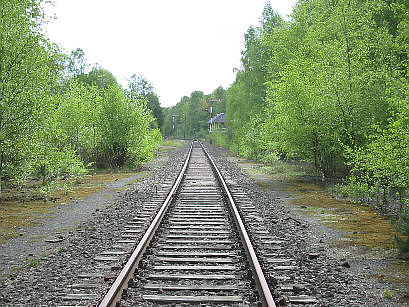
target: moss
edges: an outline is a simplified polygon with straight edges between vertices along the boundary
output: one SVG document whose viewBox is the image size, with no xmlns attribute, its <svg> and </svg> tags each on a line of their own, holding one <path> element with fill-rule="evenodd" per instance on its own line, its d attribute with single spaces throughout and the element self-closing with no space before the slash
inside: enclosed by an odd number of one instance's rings
<svg viewBox="0 0 409 307">
<path fill-rule="evenodd" d="M 33 181 L 23 188 L 19 188 L 15 186 L 7 187 L 3 190 L 3 197 L 0 201 L 0 243 L 3 243 L 9 239 L 20 236 L 19 230 L 21 227 L 37 225 L 40 222 L 38 218 L 49 218 L 52 213 L 51 208 L 59 204 L 67 203 L 77 199 L 83 199 L 104 189 L 107 184 L 121 179 L 139 175 L 137 179 L 130 181 L 134 183 L 141 180 L 149 173 L 142 170 L 137 172 L 128 170 L 97 170 L 80 179 L 60 181 L 63 183 L 70 186 L 69 190 L 59 190 L 52 193 L 47 200 L 43 200 L 38 191 L 40 184 L 38 181 Z M 124 190 L 120 187 L 117 191 Z"/>
<path fill-rule="evenodd" d="M 343 232 L 345 237 L 351 239 L 345 241 L 352 245 L 359 244 L 357 245 L 387 249 L 396 247 L 394 237 L 396 233 L 391 224 L 391 219 L 376 213 L 371 208 L 362 206 L 356 205 L 347 201 L 341 201 L 334 198 L 329 194 L 324 191 L 304 192 L 298 198 L 291 201 L 290 204 L 294 206 L 306 207 L 306 213 L 313 215 L 320 219 L 324 225 Z M 309 191 L 311 184 L 307 184 Z M 320 210 L 315 209 L 320 208 Z"/>
<path fill-rule="evenodd" d="M 396 232 L 392 226 L 390 218 L 378 214 L 370 208 L 362 206 L 346 201 L 335 199 L 331 194 L 327 192 L 327 187 L 323 184 L 317 183 L 313 181 L 314 177 L 308 175 L 313 174 L 311 169 L 308 165 L 300 163 L 291 164 L 280 161 L 273 162 L 269 165 L 265 165 L 236 158 L 235 159 L 242 169 L 252 177 L 260 187 L 267 190 L 282 191 L 296 197 L 289 203 L 290 205 L 300 207 L 303 214 L 316 217 L 321 220 L 323 224 L 336 230 L 342 231 L 344 234 L 340 242 L 335 242 L 334 245 L 359 245 L 365 247 L 388 249 L 396 247 L 394 239 Z M 303 178 L 310 178 L 310 181 L 303 180 Z"/>
<path fill-rule="evenodd" d="M 354 249 L 357 257 L 370 255 L 376 258 L 385 260 L 387 264 L 380 273 L 369 275 L 383 282 L 397 285 L 402 289 L 381 293 L 386 297 L 404 303 L 409 303 L 409 291 L 407 286 L 409 282 L 409 262 L 400 260 L 391 261 L 391 257 L 396 257 L 396 246 L 394 238 L 396 233 L 395 229 L 391 224 L 391 218 L 379 214 L 371 208 L 343 200 L 336 199 L 328 191 L 328 187 L 315 181 L 306 167 L 297 169 L 297 165 L 287 166 L 266 166 L 258 163 L 232 158 L 237 161 L 241 168 L 255 180 L 258 186 L 264 189 L 281 193 L 291 196 L 288 204 L 301 213 L 319 220 L 322 224 L 332 229 L 339 231 L 340 236 L 329 245 L 336 248 L 359 247 Z"/>
</svg>

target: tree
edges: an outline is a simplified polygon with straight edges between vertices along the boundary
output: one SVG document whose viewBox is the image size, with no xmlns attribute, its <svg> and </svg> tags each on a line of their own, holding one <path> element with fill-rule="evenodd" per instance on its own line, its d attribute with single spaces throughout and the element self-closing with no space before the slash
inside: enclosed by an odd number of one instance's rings
<svg viewBox="0 0 409 307">
<path fill-rule="evenodd" d="M 268 35 L 272 35 L 284 26 L 284 22 L 280 15 L 273 10 L 268 2 L 266 2 L 260 21 L 260 26 L 256 27 L 250 27 L 245 35 L 245 43 L 241 58 L 242 68 L 237 72 L 235 81 L 231 87 L 227 90 L 226 100 L 226 119 L 229 130 L 228 135 L 231 139 L 232 150 L 244 155 L 249 158 L 255 158 L 264 152 L 265 148 L 261 149 L 258 145 L 254 144 L 255 137 L 258 138 L 257 134 L 263 123 L 266 104 L 267 81 L 270 73 L 268 69 L 269 60 L 275 47 L 265 43 L 264 39 Z"/>
<path fill-rule="evenodd" d="M 317 169 L 324 177 L 334 176 L 337 170 L 345 171 L 344 148 L 359 148 L 368 143 L 367 136 L 373 133 L 376 125 L 385 125 L 389 115 L 388 94 L 385 80 L 391 77 L 390 71 L 396 64 L 393 38 L 384 27 L 378 27 L 373 16 L 382 5 L 382 1 L 343 1 L 331 2 L 320 0 L 298 2 L 293 14 L 294 22 L 275 34 L 266 36 L 265 42 L 271 47 L 272 55 L 269 65 L 270 75 L 268 99 L 274 124 L 270 125 L 283 153 L 314 162 Z"/>
<path fill-rule="evenodd" d="M 90 86 L 86 84 L 78 82 L 76 78 L 72 78 L 63 94 L 54 98 L 59 100 L 58 106 L 53 115 L 55 121 L 64 137 L 59 146 L 71 148 L 81 157 L 82 161 L 86 164 L 97 161 L 97 145 L 100 138 L 100 134 L 97 126 L 98 116 L 101 106 L 101 90 L 94 86 Z"/>
<path fill-rule="evenodd" d="M 146 100 L 147 108 L 151 110 L 154 117 L 156 118 L 157 125 L 161 130 L 163 123 L 163 116 L 162 109 L 160 105 L 158 96 L 154 91 L 153 86 L 142 76 L 136 76 L 134 73 L 128 81 L 128 85 L 127 94 L 129 98 L 134 99 L 143 98 Z"/>
<path fill-rule="evenodd" d="M 74 77 L 79 76 L 85 74 L 89 66 L 86 59 L 84 51 L 80 48 L 71 51 L 70 57 L 67 58 L 66 69 L 66 74 L 70 77 Z"/>
<path fill-rule="evenodd" d="M 97 65 L 91 69 L 91 71 L 86 74 L 81 74 L 77 76 L 78 81 L 79 81 L 86 84 L 90 86 L 94 86 L 101 89 L 107 89 L 112 86 L 117 86 L 118 84 L 117 80 L 116 79 L 111 72 Z"/>
<path fill-rule="evenodd" d="M 158 130 L 151 128 L 153 118 L 141 99 L 127 99 L 123 90 L 118 86 L 111 86 L 101 92 L 102 98 L 98 118 L 98 129 L 100 133 L 99 152 L 98 165 L 105 167 L 120 167 L 126 164 L 138 164 L 152 157 L 155 148 L 160 139 L 160 134 Z"/>
<path fill-rule="evenodd" d="M 51 109 L 52 101 L 49 97 L 51 87 L 56 76 L 52 66 L 55 49 L 44 37 L 40 28 L 43 23 L 42 0 L 36 1 L 4 0 L 0 7 L 0 137 L 0 197 L 1 195 L 1 179 L 5 177 L 12 179 L 24 174 L 24 167 L 34 158 L 33 151 L 42 134 L 36 133 L 42 129 L 42 122 L 48 115 Z"/>
<path fill-rule="evenodd" d="M 212 99 L 220 100 L 213 104 L 213 113 L 215 114 L 222 113 L 226 113 L 226 90 L 221 86 L 218 87 L 218 88 L 213 91 L 210 95 Z"/>
</svg>

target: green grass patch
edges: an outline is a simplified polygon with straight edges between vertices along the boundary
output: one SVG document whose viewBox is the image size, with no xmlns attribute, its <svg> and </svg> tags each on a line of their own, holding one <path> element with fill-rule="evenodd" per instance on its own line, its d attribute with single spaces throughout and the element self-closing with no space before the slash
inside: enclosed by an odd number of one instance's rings
<svg viewBox="0 0 409 307">
<path fill-rule="evenodd" d="M 43 257 L 36 258 L 32 257 L 28 257 L 30 258 L 27 258 L 27 262 L 30 267 L 34 267 L 33 268 L 38 266 L 38 265 L 41 261 Z"/>
<path fill-rule="evenodd" d="M 388 290 L 390 289 L 386 289 L 383 294 L 383 297 L 388 299 L 392 299 L 395 294 L 395 292 L 393 291 Z"/>
</svg>

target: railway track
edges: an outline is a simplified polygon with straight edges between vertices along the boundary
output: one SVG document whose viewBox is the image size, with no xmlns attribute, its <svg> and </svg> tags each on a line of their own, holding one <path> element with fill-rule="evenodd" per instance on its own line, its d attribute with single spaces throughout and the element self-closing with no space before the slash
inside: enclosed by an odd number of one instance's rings
<svg viewBox="0 0 409 307">
<path fill-rule="evenodd" d="M 99 306 L 146 306 L 160 304 L 190 304 L 255 306 L 259 304 L 266 306 L 275 306 L 273 299 L 235 204 L 226 184 L 212 161 L 199 142 L 192 142 L 191 148 L 182 170 L 159 211 L 133 253 Z"/>
<path fill-rule="evenodd" d="M 181 170 L 152 186 L 153 192 L 152 196 L 127 217 L 120 216 L 123 226 L 118 225 L 118 232 L 111 237 L 108 244 L 89 261 L 89 266 L 76 273 L 76 283 L 64 286 L 58 296 L 59 307 L 74 306 L 145 306 L 168 305 L 187 306 L 191 305 L 212 306 L 276 306 L 267 283 L 273 288 L 277 305 L 318 304 L 318 299 L 313 296 L 314 288 L 310 282 L 299 277 L 299 272 L 307 262 L 314 262 L 319 255 L 312 253 L 297 257 L 287 248 L 293 244 L 292 233 L 273 235 L 265 221 L 245 190 L 228 174 L 223 178 L 213 162 L 199 142 L 192 142 L 186 160 L 180 159 L 175 167 Z M 260 257 L 256 257 L 255 249 Z"/>
</svg>

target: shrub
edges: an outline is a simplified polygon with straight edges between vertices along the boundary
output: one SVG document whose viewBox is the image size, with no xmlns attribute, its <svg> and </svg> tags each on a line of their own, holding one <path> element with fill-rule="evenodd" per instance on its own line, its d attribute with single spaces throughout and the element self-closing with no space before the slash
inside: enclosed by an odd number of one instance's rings
<svg viewBox="0 0 409 307">
<path fill-rule="evenodd" d="M 357 181 L 355 177 L 352 176 L 348 179 L 350 180 L 346 185 L 342 184 L 339 184 L 335 185 L 334 189 L 334 193 L 339 196 L 342 197 L 350 198 L 354 200 L 363 199 L 367 199 L 371 198 L 375 196 L 374 189 L 367 184 L 359 181 Z"/>
<path fill-rule="evenodd" d="M 398 246 L 399 252 L 402 258 L 409 260 L 409 206 L 406 206 L 406 208 L 402 209 L 398 218 L 395 222 L 394 225 L 398 233 L 395 237 Z"/>
</svg>

